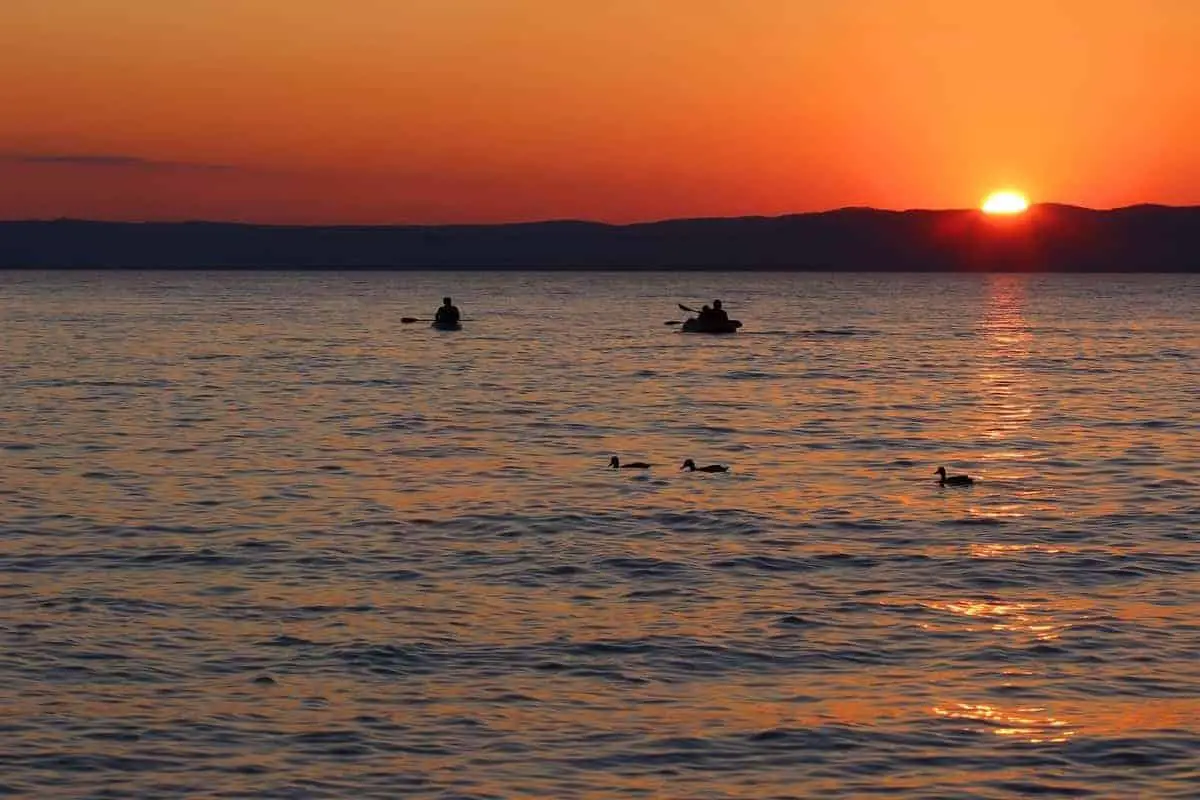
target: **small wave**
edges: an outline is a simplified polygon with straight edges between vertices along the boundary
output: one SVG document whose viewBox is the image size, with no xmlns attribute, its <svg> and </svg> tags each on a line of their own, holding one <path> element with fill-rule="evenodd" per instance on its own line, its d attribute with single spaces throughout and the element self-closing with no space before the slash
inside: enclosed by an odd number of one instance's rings
<svg viewBox="0 0 1200 800">
<path fill-rule="evenodd" d="M 783 377 L 777 373 L 755 370 L 732 370 L 724 374 L 725 378 L 731 380 L 768 380 L 775 379 Z"/>
<path fill-rule="evenodd" d="M 689 569 L 687 565 L 677 562 L 651 558 L 616 557 L 601 560 L 595 564 L 597 568 L 615 571 L 629 577 L 639 579 L 662 577 L 674 577 Z"/>
</svg>

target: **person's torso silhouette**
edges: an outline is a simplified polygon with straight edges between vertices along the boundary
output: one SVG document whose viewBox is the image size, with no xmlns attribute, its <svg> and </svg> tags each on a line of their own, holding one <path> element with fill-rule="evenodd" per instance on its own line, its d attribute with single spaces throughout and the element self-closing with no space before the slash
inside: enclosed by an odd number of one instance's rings
<svg viewBox="0 0 1200 800">
<path fill-rule="evenodd" d="M 439 307 L 435 313 L 435 322 L 442 324 L 459 324 L 461 317 L 459 309 L 452 303 L 451 298 L 448 297 L 443 299 L 443 305 Z"/>
</svg>

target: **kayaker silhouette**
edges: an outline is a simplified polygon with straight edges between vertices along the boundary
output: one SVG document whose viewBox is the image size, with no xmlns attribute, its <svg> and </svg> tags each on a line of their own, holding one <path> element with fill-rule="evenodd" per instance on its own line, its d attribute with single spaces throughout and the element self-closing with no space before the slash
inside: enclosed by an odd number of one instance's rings
<svg viewBox="0 0 1200 800">
<path fill-rule="evenodd" d="M 443 305 L 436 310 L 434 320 L 435 324 L 451 326 L 459 324 L 461 316 L 460 311 L 457 307 L 452 304 L 452 298 L 447 296 L 443 298 Z"/>
<path fill-rule="evenodd" d="M 740 321 L 730 319 L 720 300 L 714 300 L 714 307 L 705 304 L 699 311 L 679 303 L 680 309 L 696 314 L 696 317 L 685 320 L 682 324 L 681 330 L 685 332 L 702 333 L 733 333 L 743 326 Z"/>
<path fill-rule="evenodd" d="M 703 305 L 698 315 L 698 320 L 701 324 L 708 325 L 717 325 L 729 323 L 729 318 L 727 312 L 723 310 L 722 301 L 718 299 L 713 301 L 712 306 L 707 305 Z"/>
</svg>

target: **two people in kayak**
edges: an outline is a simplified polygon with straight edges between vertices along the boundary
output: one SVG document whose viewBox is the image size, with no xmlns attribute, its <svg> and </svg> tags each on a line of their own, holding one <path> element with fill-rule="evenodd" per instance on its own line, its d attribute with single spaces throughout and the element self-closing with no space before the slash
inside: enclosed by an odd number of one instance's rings
<svg viewBox="0 0 1200 800">
<path fill-rule="evenodd" d="M 729 323 L 729 318 L 727 312 L 723 309 L 721 300 L 718 299 L 713 301 L 712 306 L 704 305 L 701 309 L 697 316 L 697 320 L 701 325 L 712 326 L 724 325 Z"/>
<path fill-rule="evenodd" d="M 443 298 L 443 304 L 439 307 L 435 313 L 434 320 L 435 324 L 452 326 L 460 324 L 461 315 L 459 310 L 452 302 L 452 298 L 447 296 Z"/>
</svg>

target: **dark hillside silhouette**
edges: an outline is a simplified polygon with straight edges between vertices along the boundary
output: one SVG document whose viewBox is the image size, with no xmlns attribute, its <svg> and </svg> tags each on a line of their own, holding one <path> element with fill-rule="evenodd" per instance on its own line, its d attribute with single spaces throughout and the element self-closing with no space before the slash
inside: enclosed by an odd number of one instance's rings
<svg viewBox="0 0 1200 800">
<path fill-rule="evenodd" d="M 1104 272 L 1137 271 L 1200 272 L 1200 207 L 1139 206 L 1103 211 L 1045 203 L 1015 217 L 990 216 L 974 210 L 896 212 L 857 208 L 778 217 L 687 219 L 627 225 L 566 221 L 496 225 L 411 226 L 275 226 L 222 223 L 115 223 L 63 220 L 0 223 L 0 268 L 209 268 L 414 269 L 437 268 L 514 269 L 758 269 L 859 271 L 1025 271 Z"/>
</svg>

